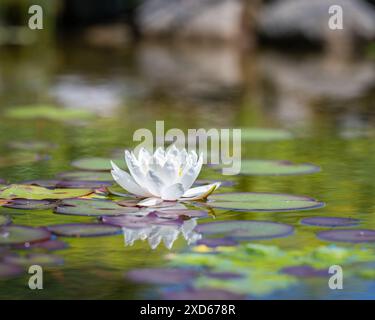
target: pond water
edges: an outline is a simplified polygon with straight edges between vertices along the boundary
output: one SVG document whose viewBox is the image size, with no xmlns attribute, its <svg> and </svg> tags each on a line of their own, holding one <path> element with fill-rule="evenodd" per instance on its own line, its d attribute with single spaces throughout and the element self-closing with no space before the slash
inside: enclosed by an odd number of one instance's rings
<svg viewBox="0 0 375 320">
<path fill-rule="evenodd" d="M 375 84 L 374 61 L 366 58 L 350 61 L 335 61 L 324 55 L 294 55 L 272 51 L 250 53 L 229 47 L 175 47 L 142 43 L 133 48 L 93 48 L 78 44 L 68 46 L 64 43 L 45 48 L 1 48 L 0 56 L 0 178 L 12 184 L 32 180 L 49 180 L 66 171 L 77 171 L 71 164 L 72 160 L 89 157 L 118 158 L 119 150 L 135 147 L 137 143 L 132 141 L 133 132 L 141 127 L 155 131 L 155 121 L 164 119 L 166 128 L 179 128 L 185 131 L 190 128 L 268 128 L 285 130 L 273 137 L 271 133 L 247 130 L 242 143 L 242 159 L 287 160 L 296 163 L 311 163 L 319 167 L 321 171 L 295 175 L 267 175 L 267 167 L 259 174 L 246 174 L 222 177 L 220 170 L 205 166 L 198 179 L 229 181 L 216 192 L 261 192 L 308 196 L 324 203 L 311 210 L 237 211 L 213 207 L 200 209 L 208 212 L 208 216 L 184 221 L 182 225 L 153 229 L 153 239 L 131 241 L 131 237 L 142 238 L 140 234 L 125 233 L 96 237 L 56 237 L 67 245 L 53 251 L 36 247 L 25 249 L 0 245 L 0 259 L 11 265 L 9 256 L 39 253 L 45 254 L 44 290 L 30 290 L 27 285 L 29 276 L 25 271 L 16 276 L 0 278 L 0 298 L 129 299 L 184 297 L 225 297 L 280 299 L 299 298 L 318 299 L 375 298 L 375 256 L 374 237 L 370 234 L 367 242 L 352 243 L 349 235 L 329 234 L 328 238 L 316 235 L 322 231 L 348 229 L 354 230 L 375 229 L 375 145 L 374 108 Z M 213 247 L 212 234 L 191 230 L 196 224 L 228 220 L 232 221 L 253 220 L 282 223 L 294 227 L 292 233 L 270 228 L 262 239 L 226 236 L 221 246 Z M 97 216 L 87 216 L 56 214 L 52 209 L 36 210 L 13 209 L 0 206 L 0 216 L 10 216 L 13 225 L 38 226 L 72 223 L 93 223 L 98 221 Z M 344 273 L 344 289 L 330 290 L 328 268 L 333 265 L 341 266 Z M 311 217 L 332 217 L 358 219 L 338 221 L 339 226 L 332 226 L 333 221 L 300 221 Z M 202 234 L 201 242 L 188 244 L 187 240 L 193 242 L 199 236 L 191 232 Z M 49 106 L 56 106 L 65 112 L 51 111 Z M 29 107 L 26 111 L 14 111 L 18 107 Z M 168 246 L 158 242 L 163 235 Z M 271 237 L 280 231 L 283 236 Z M 105 197 L 99 191 L 97 197 Z"/>
</svg>

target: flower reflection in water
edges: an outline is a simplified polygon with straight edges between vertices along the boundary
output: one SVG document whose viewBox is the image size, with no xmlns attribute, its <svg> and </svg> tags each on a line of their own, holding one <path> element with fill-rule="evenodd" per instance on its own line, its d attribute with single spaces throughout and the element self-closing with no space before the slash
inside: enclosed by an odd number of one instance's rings
<svg viewBox="0 0 375 320">
<path fill-rule="evenodd" d="M 192 244 L 199 240 L 202 236 L 198 233 L 193 230 L 197 224 L 196 219 L 191 219 L 189 220 L 181 221 L 180 223 L 160 224 L 152 224 L 140 228 L 132 227 L 122 227 L 124 238 L 125 244 L 126 246 L 133 245 L 135 241 L 140 240 L 146 240 L 147 238 L 149 244 L 152 249 L 156 249 L 162 241 L 167 249 L 171 249 L 174 243 L 178 238 L 181 234 L 188 244 Z"/>
</svg>

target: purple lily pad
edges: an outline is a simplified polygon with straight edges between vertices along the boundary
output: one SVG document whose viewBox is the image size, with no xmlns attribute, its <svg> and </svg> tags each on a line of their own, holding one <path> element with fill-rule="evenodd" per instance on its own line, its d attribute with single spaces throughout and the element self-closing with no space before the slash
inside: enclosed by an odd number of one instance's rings
<svg viewBox="0 0 375 320">
<path fill-rule="evenodd" d="M 49 240 L 51 235 L 49 231 L 43 228 L 38 228 L 30 227 L 15 225 L 10 225 L 8 226 L 0 227 L 0 245 L 18 245 L 28 243 L 34 243 Z"/>
<path fill-rule="evenodd" d="M 246 299 L 244 295 L 239 294 L 224 290 L 214 289 L 187 289 L 189 290 L 175 292 L 175 291 L 171 292 L 167 292 L 163 294 L 164 299 L 171 300 L 241 300 Z"/>
<path fill-rule="evenodd" d="M 164 209 L 162 210 L 157 210 L 153 212 L 159 217 L 164 218 L 176 218 L 183 216 L 191 218 L 201 218 L 209 216 L 207 211 L 199 210 L 194 210 L 184 209 L 172 210 Z"/>
<path fill-rule="evenodd" d="M 113 182 L 99 181 L 90 181 L 70 180 L 72 181 L 66 180 L 29 180 L 31 181 L 26 181 L 22 184 L 35 185 L 47 188 L 69 188 L 76 189 L 74 188 L 81 189 L 98 189 L 103 187 L 107 187 L 113 185 Z"/>
<path fill-rule="evenodd" d="M 44 210 L 53 208 L 55 206 L 55 202 L 47 200 L 39 200 L 19 199 L 12 199 L 14 200 L 9 200 L 9 202 L 3 206 L 5 207 L 14 209 L 31 210 Z"/>
<path fill-rule="evenodd" d="M 283 268 L 282 271 L 284 273 L 298 277 L 306 278 L 315 277 L 327 277 L 328 275 L 328 270 L 324 269 L 316 269 L 310 266 L 306 265 L 301 265 L 303 266 L 294 266 Z"/>
<path fill-rule="evenodd" d="M 36 264 L 37 265 L 48 266 L 52 266 L 59 265 L 63 264 L 63 260 L 61 257 L 54 255 L 38 253 L 36 254 L 31 254 L 23 256 L 16 254 L 11 255 L 4 257 L 4 262 L 12 265 L 23 266 L 27 266 Z"/>
<path fill-rule="evenodd" d="M 52 251 L 64 249 L 68 247 L 66 243 L 62 241 L 58 240 L 49 240 L 45 241 L 32 244 L 27 243 L 27 244 L 15 246 L 16 249 L 21 249 L 19 250 L 26 249 L 44 249 L 50 251 Z"/>
<path fill-rule="evenodd" d="M 221 221 L 202 224 L 198 225 L 195 229 L 196 232 L 209 235 L 225 236 L 233 239 L 242 240 L 251 240 L 268 239 L 288 236 L 293 233 L 294 229 L 292 226 L 285 224 L 268 221 L 248 220 L 234 220 L 232 221 Z"/>
<path fill-rule="evenodd" d="M 11 223 L 11 219 L 7 216 L 0 215 L 0 226 L 4 226 L 9 224 Z"/>
<path fill-rule="evenodd" d="M 171 285 L 185 283 L 189 282 L 194 279 L 197 274 L 195 271 L 186 269 L 174 268 L 147 268 L 134 270 L 129 271 L 126 275 L 127 278 L 135 282 L 154 284 L 158 284 Z"/>
<path fill-rule="evenodd" d="M 214 248 L 220 246 L 234 246 L 238 244 L 238 242 L 232 239 L 226 238 L 203 238 L 205 239 L 201 239 L 195 244 L 200 245 L 204 245 L 208 247 Z"/>
<path fill-rule="evenodd" d="M 375 242 L 375 230 L 363 229 L 342 229 L 338 230 L 332 230 L 322 231 L 317 234 L 320 239 L 335 242 L 350 242 L 354 243 L 371 242 Z"/>
<path fill-rule="evenodd" d="M 105 236 L 119 234 L 121 231 L 121 229 L 115 226 L 107 224 L 89 223 L 78 223 L 74 224 L 67 224 L 53 225 L 48 227 L 48 230 L 55 234 L 55 235 L 69 237 L 88 237 Z"/>
<path fill-rule="evenodd" d="M 359 221 L 358 219 L 349 218 L 331 217 L 310 217 L 301 220 L 301 223 L 307 225 L 315 226 L 328 227 L 344 227 L 349 226 L 358 225 Z"/>
<path fill-rule="evenodd" d="M 0 263 L 0 279 L 16 277 L 24 272 L 23 268 L 21 268 L 18 266 L 13 265 L 1 262 Z"/>
<path fill-rule="evenodd" d="M 60 214 L 72 215 L 87 216 L 114 216 L 121 215 L 129 213 L 133 214 L 138 212 L 139 208 L 119 206 L 116 202 L 107 200 L 80 199 L 79 199 L 62 200 L 56 208 L 55 208 L 54 212 Z"/>
<path fill-rule="evenodd" d="M 152 225 L 174 225 L 179 226 L 184 222 L 180 219 L 169 219 L 161 218 L 152 212 L 146 216 L 136 216 L 128 215 L 116 216 L 112 217 L 110 216 L 102 217 L 102 221 L 105 223 L 122 227 L 137 229 L 142 228 L 146 228 Z"/>
<path fill-rule="evenodd" d="M 231 272 L 215 272 L 209 271 L 211 272 L 206 272 L 202 275 L 212 278 L 214 278 L 224 280 L 236 279 L 243 278 L 243 275 L 237 273 Z"/>
</svg>

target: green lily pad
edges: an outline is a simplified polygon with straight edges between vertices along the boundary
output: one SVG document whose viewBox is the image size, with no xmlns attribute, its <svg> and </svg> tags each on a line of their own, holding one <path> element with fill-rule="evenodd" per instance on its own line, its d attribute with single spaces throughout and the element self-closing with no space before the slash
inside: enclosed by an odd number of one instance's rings
<svg viewBox="0 0 375 320">
<path fill-rule="evenodd" d="M 223 221 L 201 224 L 197 226 L 195 230 L 196 232 L 208 235 L 225 236 L 233 239 L 240 240 L 252 240 L 267 239 L 287 236 L 293 233 L 294 228 L 292 226 L 285 224 L 267 221 L 253 221 L 247 220 L 241 221 L 237 220 L 235 221 Z"/>
<path fill-rule="evenodd" d="M 57 121 L 78 120 L 82 120 L 89 119 L 94 117 L 94 113 L 90 112 L 86 110 L 78 109 L 72 109 L 58 107 L 50 105 L 28 105 L 30 106 L 13 107 L 5 111 L 5 116 L 9 118 L 18 119 L 29 120 L 41 118 L 44 119 Z"/>
<path fill-rule="evenodd" d="M 293 136 L 289 131 L 281 129 L 263 128 L 243 128 L 241 131 L 241 137 L 242 141 L 258 141 L 262 142 L 267 141 L 273 141 L 288 140 L 293 138 Z"/>
<path fill-rule="evenodd" d="M 6 167 L 18 165 L 28 165 L 41 161 L 50 159 L 49 158 L 49 157 L 45 155 L 41 155 L 37 153 L 29 152 L 19 152 L 15 153 L 9 154 L 8 155 L 0 157 L 0 167 Z"/>
<path fill-rule="evenodd" d="M 10 218 L 6 216 L 0 215 L 0 226 L 3 226 L 9 224 L 11 222 Z"/>
<path fill-rule="evenodd" d="M 118 160 L 114 160 L 107 158 L 95 157 L 91 157 L 93 158 L 84 158 L 75 160 L 70 164 L 74 167 L 78 169 L 84 170 L 101 171 L 108 171 L 112 169 L 111 162 L 111 160 L 115 162 L 119 167 L 123 166 L 124 161 Z"/>
<path fill-rule="evenodd" d="M 314 173 L 320 171 L 320 167 L 312 164 L 307 163 L 297 164 L 289 161 L 267 160 L 241 160 L 241 170 L 240 174 L 247 175 L 292 175 L 307 174 Z"/>
<path fill-rule="evenodd" d="M 130 207 L 124 207 L 119 205 L 112 201 L 104 200 L 78 199 L 74 199 L 70 200 L 65 200 L 61 201 L 54 211 L 59 214 L 73 215 L 86 216 L 114 216 L 132 213 L 136 213 L 140 210 L 138 208 Z"/>
<path fill-rule="evenodd" d="M 44 200 L 39 200 L 19 199 L 13 199 L 15 200 L 10 200 L 4 205 L 3 206 L 7 208 L 17 209 L 26 210 L 44 210 L 53 208 L 56 204 L 52 201 Z"/>
<path fill-rule="evenodd" d="M 121 228 L 116 226 L 107 224 L 91 223 L 78 223 L 76 224 L 68 224 L 54 225 L 47 227 L 51 232 L 59 236 L 74 237 L 82 237 L 101 236 L 112 235 L 121 233 Z"/>
<path fill-rule="evenodd" d="M 73 198 L 87 195 L 93 192 L 91 189 L 49 189 L 37 186 L 29 185 L 25 185 L 13 184 L 1 189 L 0 190 L 0 199 L 18 199 L 18 198 L 34 200 L 59 199 Z"/>
<path fill-rule="evenodd" d="M 247 192 L 239 193 L 233 192 L 235 193 L 219 193 L 209 196 L 207 204 L 208 206 L 221 209 L 244 211 L 261 212 L 278 212 L 315 209 L 324 206 L 324 203 L 308 197 L 284 194 L 264 193 Z"/>
<path fill-rule="evenodd" d="M 93 181 L 114 182 L 112 175 L 108 172 L 87 171 L 68 171 L 70 172 L 65 172 L 58 174 L 58 177 L 65 180 L 72 180 L 89 181 Z"/>
<path fill-rule="evenodd" d="M 14 225 L 7 226 L 0 227 L 0 245 L 9 245 L 31 243 L 49 240 L 51 233 L 45 229 Z"/>
</svg>

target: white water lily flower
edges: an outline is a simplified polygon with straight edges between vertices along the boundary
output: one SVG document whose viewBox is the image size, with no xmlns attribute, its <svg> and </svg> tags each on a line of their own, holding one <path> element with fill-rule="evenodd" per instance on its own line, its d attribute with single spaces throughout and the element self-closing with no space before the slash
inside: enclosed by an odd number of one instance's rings
<svg viewBox="0 0 375 320">
<path fill-rule="evenodd" d="M 166 150 L 159 148 L 152 154 L 145 149 L 141 148 L 137 157 L 133 152 L 125 151 L 125 160 L 130 174 L 120 169 L 116 164 L 111 161 L 112 169 L 111 173 L 115 181 L 124 189 L 138 197 L 147 199 L 141 201 L 138 205 L 145 206 L 154 206 L 159 204 L 163 201 L 190 200 L 198 200 L 206 198 L 219 187 L 220 183 L 216 183 L 192 188 L 191 187 L 197 178 L 201 170 L 203 162 L 203 158 L 202 154 L 198 157 L 195 151 L 188 152 L 184 149 L 180 150 L 173 145 Z"/>
</svg>

